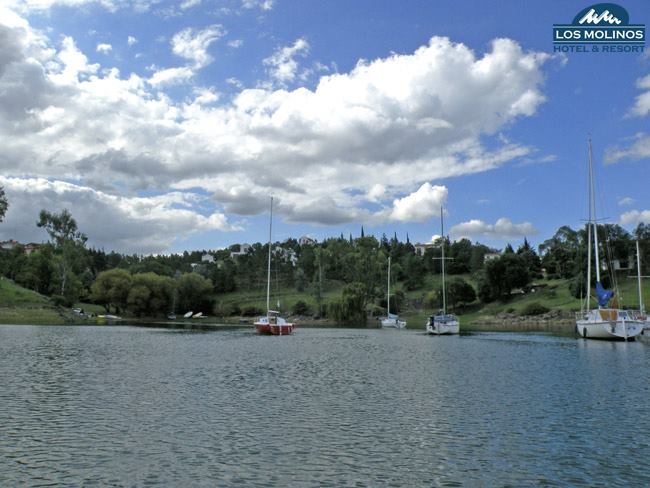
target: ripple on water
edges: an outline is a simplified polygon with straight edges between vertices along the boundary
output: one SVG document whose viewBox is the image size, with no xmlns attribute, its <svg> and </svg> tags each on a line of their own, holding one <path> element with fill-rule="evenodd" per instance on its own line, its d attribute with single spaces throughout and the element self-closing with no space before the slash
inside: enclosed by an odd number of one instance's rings
<svg viewBox="0 0 650 488">
<path fill-rule="evenodd" d="M 650 394 L 641 372 L 649 368 L 649 350 L 640 344 L 594 343 L 570 338 L 528 334 L 476 334 L 459 337 L 438 338 L 411 331 L 328 329 L 300 329 L 289 338 L 261 337 L 244 330 L 194 333 L 125 327 L 4 327 L 0 327 L 0 364 L 3 380 L 0 399 L 3 421 L 0 430 L 0 486 L 435 486 L 574 485 L 607 486 L 650 485 L 650 478 L 641 462 L 650 456 L 648 416 L 644 413 Z"/>
</svg>

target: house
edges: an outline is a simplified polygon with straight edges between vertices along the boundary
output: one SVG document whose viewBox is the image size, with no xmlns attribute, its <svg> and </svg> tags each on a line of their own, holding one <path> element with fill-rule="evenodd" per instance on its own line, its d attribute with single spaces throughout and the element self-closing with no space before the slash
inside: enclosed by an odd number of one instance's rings
<svg viewBox="0 0 650 488">
<path fill-rule="evenodd" d="M 417 243 L 414 245 L 415 251 L 415 253 L 419 255 L 424 255 L 426 250 L 429 249 L 434 249 L 437 245 L 433 243 Z"/>
<path fill-rule="evenodd" d="M 484 254 L 483 262 L 485 263 L 489 261 L 497 259 L 501 257 L 501 254 L 498 252 L 489 252 Z"/>
<path fill-rule="evenodd" d="M 251 247 L 248 243 L 244 243 L 240 245 L 240 250 L 238 251 L 231 251 L 230 256 L 233 259 L 240 256 L 244 255 L 248 253 Z"/>
<path fill-rule="evenodd" d="M 310 237 L 306 236 L 301 236 L 298 241 L 301 246 L 313 245 L 318 244 L 316 240 Z"/>
<path fill-rule="evenodd" d="M 33 243 L 29 243 L 24 246 L 24 254 L 29 255 L 39 250 L 41 246 L 41 244 Z"/>
<path fill-rule="evenodd" d="M 202 263 L 214 263 L 214 256 L 208 253 L 204 253 L 206 254 L 203 254 L 201 259 Z"/>
<path fill-rule="evenodd" d="M 5 250 L 11 250 L 15 248 L 15 247 L 19 245 L 19 242 L 15 240 L 11 239 L 9 240 L 0 242 L 0 249 Z"/>
</svg>

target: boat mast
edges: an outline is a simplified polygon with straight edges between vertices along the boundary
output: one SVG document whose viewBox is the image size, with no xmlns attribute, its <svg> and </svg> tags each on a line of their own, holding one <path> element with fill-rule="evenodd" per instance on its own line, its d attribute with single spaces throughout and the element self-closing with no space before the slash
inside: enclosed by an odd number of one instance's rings
<svg viewBox="0 0 650 488">
<path fill-rule="evenodd" d="M 446 315 L 446 301 L 445 278 L 445 243 L 444 230 L 443 209 L 442 205 L 440 210 L 441 222 L 441 227 L 442 249 L 442 253 L 441 257 L 442 267 L 441 269 L 442 273 L 442 285 L 443 307 L 443 315 Z"/>
<path fill-rule="evenodd" d="M 270 293 L 271 271 L 271 251 L 272 229 L 272 223 L 273 201 L 273 197 L 271 197 L 270 212 L 269 238 L 268 262 L 267 277 L 267 319 L 269 315 L 270 305 Z"/>
<path fill-rule="evenodd" d="M 596 279 L 597 282 L 600 282 L 600 276 L 599 255 L 598 244 L 597 227 L 595 215 L 594 181 L 592 161 L 592 153 L 591 138 L 589 141 L 589 164 L 590 186 L 590 197 L 591 201 L 590 204 L 591 206 L 590 213 L 592 216 L 592 222 L 594 233 L 594 247 L 595 257 Z"/>
<path fill-rule="evenodd" d="M 636 242 L 637 264 L 637 274 L 638 284 L 639 306 L 639 310 L 641 314 L 645 313 L 643 301 L 642 291 L 641 284 L 641 267 L 640 256 L 639 239 L 637 238 Z"/>
<path fill-rule="evenodd" d="M 589 140 L 588 152 L 589 156 L 589 161 L 588 202 L 588 221 L 587 225 L 588 237 L 588 249 L 587 272 L 586 302 L 586 310 L 589 311 L 590 307 L 591 281 L 591 270 L 592 248 L 592 236 L 591 229 L 593 216 L 592 215 L 592 172 L 591 149 L 591 140 Z"/>
<path fill-rule="evenodd" d="M 387 317 L 389 317 L 390 313 L 390 276 L 391 262 L 391 258 L 389 255 L 388 260 L 388 269 L 387 290 Z"/>
</svg>

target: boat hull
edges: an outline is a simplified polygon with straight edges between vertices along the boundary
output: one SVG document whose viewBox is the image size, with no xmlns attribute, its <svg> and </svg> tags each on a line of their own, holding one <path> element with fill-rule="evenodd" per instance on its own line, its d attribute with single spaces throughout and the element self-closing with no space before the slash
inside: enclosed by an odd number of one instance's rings
<svg viewBox="0 0 650 488">
<path fill-rule="evenodd" d="M 583 338 L 609 340 L 632 340 L 639 336 L 642 332 L 644 327 L 644 322 L 635 320 L 600 321 L 582 320 L 576 321 L 576 333 Z"/>
<path fill-rule="evenodd" d="M 381 322 L 381 327 L 384 328 L 394 328 L 401 329 L 406 327 L 406 321 L 399 320 L 393 319 L 383 319 L 379 322 Z"/>
<path fill-rule="evenodd" d="M 264 322 L 256 322 L 255 325 L 257 333 L 263 335 L 277 335 L 275 336 L 290 335 L 293 331 L 296 326 L 292 323 L 275 324 L 271 324 Z"/>
<path fill-rule="evenodd" d="M 438 335 L 450 335 L 459 334 L 460 330 L 459 324 L 458 322 L 446 323 L 438 323 L 434 322 L 433 324 L 427 322 L 426 328 L 427 334 Z"/>
</svg>

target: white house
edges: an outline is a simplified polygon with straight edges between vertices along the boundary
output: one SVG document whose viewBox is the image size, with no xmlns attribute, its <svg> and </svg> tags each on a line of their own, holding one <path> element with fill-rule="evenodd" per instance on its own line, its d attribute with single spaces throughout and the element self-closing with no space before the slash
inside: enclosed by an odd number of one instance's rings
<svg viewBox="0 0 650 488">
<path fill-rule="evenodd" d="M 202 255 L 201 261 L 204 263 L 214 263 L 214 256 L 208 253 L 206 253 Z"/>
<path fill-rule="evenodd" d="M 310 237 L 306 236 L 301 236 L 298 241 L 301 246 L 310 245 L 314 245 L 318 242 L 316 240 Z"/>
<path fill-rule="evenodd" d="M 230 257 L 234 259 L 234 258 L 247 254 L 251 247 L 248 243 L 244 243 L 240 245 L 240 251 L 231 251 L 230 256 Z"/>
<path fill-rule="evenodd" d="M 432 243 L 417 243 L 414 245 L 415 251 L 415 253 L 419 255 L 424 255 L 425 251 L 428 249 L 432 249 L 436 247 L 436 244 Z"/>
</svg>

